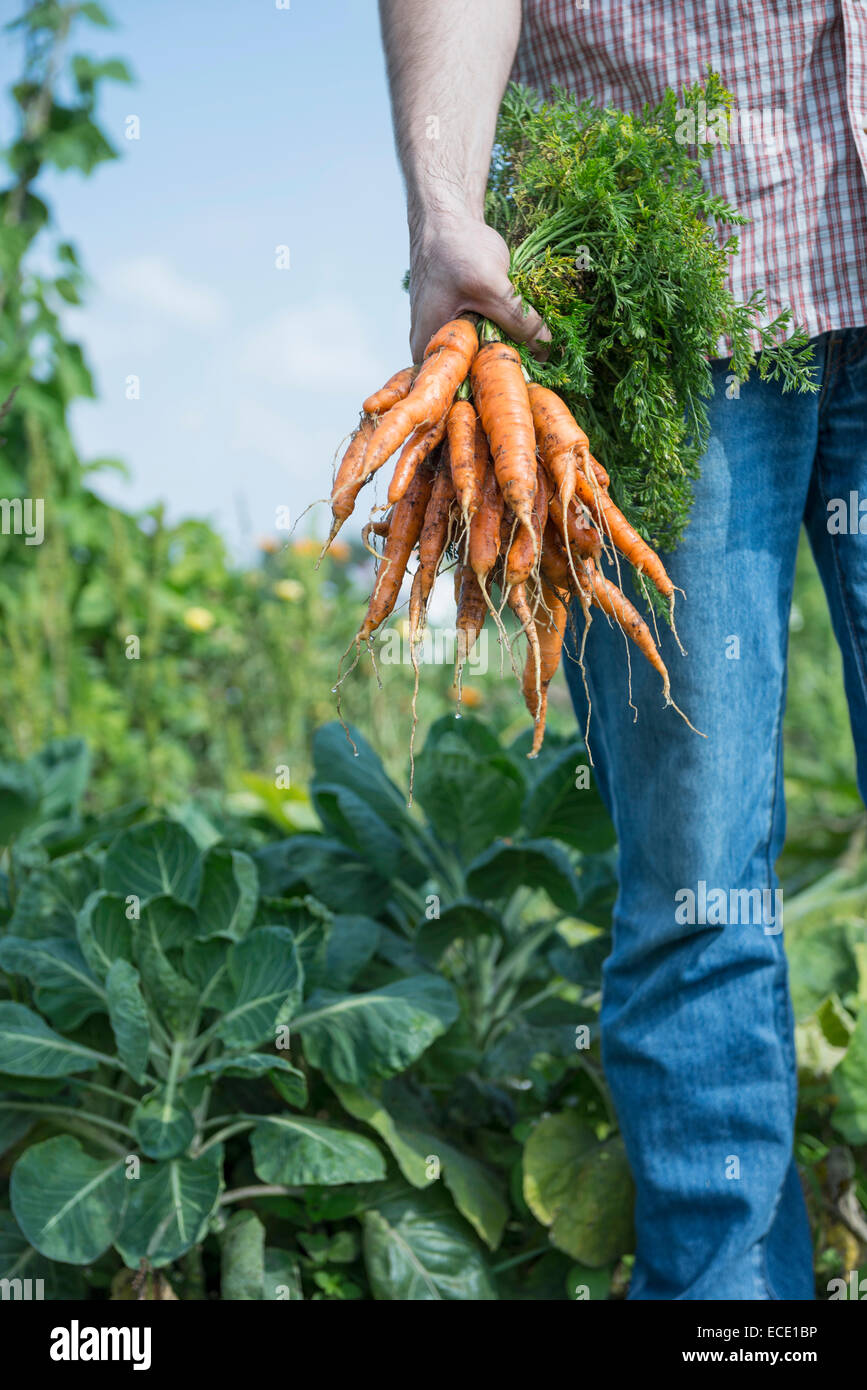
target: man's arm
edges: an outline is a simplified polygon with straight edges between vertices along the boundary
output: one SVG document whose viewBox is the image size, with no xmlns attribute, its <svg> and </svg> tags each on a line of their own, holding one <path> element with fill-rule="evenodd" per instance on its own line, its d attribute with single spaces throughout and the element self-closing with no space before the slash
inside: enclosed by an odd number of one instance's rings
<svg viewBox="0 0 867 1390">
<path fill-rule="evenodd" d="M 429 338 L 442 324 L 464 310 L 474 310 L 496 321 L 513 339 L 530 341 L 546 331 L 534 311 L 525 316 L 508 279 L 509 252 L 503 239 L 483 221 L 484 197 L 498 110 L 518 45 L 522 0 L 380 0 L 380 13 L 391 95 L 397 148 L 406 182 L 410 244 L 411 344 L 414 360 L 420 361 Z"/>
</svg>

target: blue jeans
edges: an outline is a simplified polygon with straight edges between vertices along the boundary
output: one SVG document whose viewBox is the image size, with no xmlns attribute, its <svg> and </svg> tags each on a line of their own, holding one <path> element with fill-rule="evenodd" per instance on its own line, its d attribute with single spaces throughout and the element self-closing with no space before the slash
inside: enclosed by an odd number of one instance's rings
<svg viewBox="0 0 867 1390">
<path fill-rule="evenodd" d="M 867 779 L 867 534 L 830 534 L 828 501 L 867 497 L 867 328 L 826 334 L 815 340 L 818 394 L 782 394 L 777 384 L 750 380 L 735 399 L 726 399 L 727 362 L 715 362 L 710 440 L 686 537 L 665 565 L 688 598 L 678 599 L 677 626 L 688 656 L 681 656 L 668 629 L 662 629 L 661 650 L 671 673 L 673 697 L 706 738 L 698 737 L 661 698 L 659 676 L 633 647 L 630 673 L 637 723 L 628 702 L 625 638 L 596 611 L 587 642 L 586 665 L 592 708 L 590 746 L 600 789 L 614 821 L 619 841 L 619 890 L 614 915 L 612 952 L 604 967 L 602 1055 L 636 1183 L 637 1254 L 629 1298 L 667 1300 L 766 1300 L 814 1298 L 810 1233 L 792 1150 L 797 1085 L 787 966 L 776 910 L 774 866 L 785 836 L 781 728 L 785 701 L 788 623 L 800 526 L 806 524 L 841 648 L 863 798 Z M 586 698 L 577 664 L 564 662 L 581 728 L 586 720 Z"/>
</svg>

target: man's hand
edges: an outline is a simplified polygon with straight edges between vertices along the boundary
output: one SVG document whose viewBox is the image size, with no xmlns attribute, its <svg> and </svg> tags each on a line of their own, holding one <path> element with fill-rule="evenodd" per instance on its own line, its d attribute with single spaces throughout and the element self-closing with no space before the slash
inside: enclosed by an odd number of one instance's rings
<svg viewBox="0 0 867 1390">
<path fill-rule="evenodd" d="M 508 279 L 509 252 L 505 242 L 495 230 L 470 214 L 441 214 L 413 231 L 411 242 L 410 292 L 411 300 L 411 348 L 414 362 L 421 362 L 427 342 L 443 324 L 463 311 L 472 310 L 494 321 L 513 340 L 526 342 L 547 341 L 551 336 L 538 314 L 531 310 L 526 314 Z"/>
</svg>

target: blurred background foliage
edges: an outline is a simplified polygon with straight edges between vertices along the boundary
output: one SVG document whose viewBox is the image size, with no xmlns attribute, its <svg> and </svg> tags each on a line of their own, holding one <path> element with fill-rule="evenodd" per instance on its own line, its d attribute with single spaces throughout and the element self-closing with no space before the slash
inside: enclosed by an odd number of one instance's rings
<svg viewBox="0 0 867 1390">
<path fill-rule="evenodd" d="M 0 196 L 0 495 L 45 500 L 45 543 L 27 546 L 24 536 L 0 532 L 0 688 L 3 752 L 26 757 L 54 735 L 82 734 L 94 749 L 94 796 L 110 803 L 134 792 L 165 803 L 197 787 L 240 787 L 248 773 L 273 778 L 273 766 L 286 763 L 300 786 L 307 779 L 311 731 L 335 712 L 339 654 L 347 649 L 371 584 L 374 563 L 357 539 L 337 545 L 319 570 L 313 563 L 319 548 L 311 533 L 278 531 L 257 541 L 255 561 L 233 562 L 221 537 L 204 520 L 167 521 L 161 505 L 135 515 L 103 502 L 91 488 L 102 470 L 125 468 L 118 459 L 81 460 L 69 428 L 69 407 L 76 398 L 95 396 L 83 349 L 63 334 L 63 305 L 79 303 L 87 283 L 77 252 L 52 225 L 50 210 L 37 191 L 40 174 L 49 169 L 89 174 L 100 161 L 117 157 L 96 120 L 97 91 L 104 81 L 129 81 L 129 69 L 119 58 L 98 64 L 75 50 L 91 25 L 109 23 L 98 4 L 31 3 L 11 28 L 24 31 L 27 66 L 11 94 L 18 128 L 4 153 L 9 172 Z M 786 737 L 790 838 L 783 864 L 792 887 L 860 847 L 861 812 L 839 659 L 818 577 L 805 546 L 798 564 Z M 409 665 L 380 665 L 381 691 L 372 664 L 361 661 L 342 686 L 346 715 L 369 731 L 390 772 L 401 775 L 406 768 L 413 678 Z M 465 682 L 464 705 L 482 712 L 505 737 L 515 736 L 527 721 L 510 679 L 501 679 L 495 647 L 488 671 Z M 419 733 L 455 701 L 448 664 L 426 666 L 419 699 Z M 572 715 L 562 680 L 552 698 L 553 731 L 572 732 Z M 400 612 L 391 626 L 403 631 Z"/>
<path fill-rule="evenodd" d="M 231 806 L 266 814 L 283 832 L 310 828 L 307 792 L 313 730 L 334 715 L 339 656 L 349 645 L 370 586 L 373 561 L 358 541 L 336 545 L 319 570 L 313 534 L 278 532 L 260 540 L 255 561 L 233 563 L 221 538 L 203 520 L 168 521 L 160 505 L 137 515 L 107 504 L 91 490 L 92 480 L 118 460 L 79 458 L 67 419 L 71 402 L 95 394 L 84 353 L 63 331 L 63 306 L 80 302 L 86 280 L 76 249 L 61 237 L 38 190 L 45 169 L 88 172 L 115 154 L 96 121 L 100 84 L 130 79 L 121 60 L 95 64 L 76 50 L 90 26 L 109 22 L 98 4 L 31 3 L 16 24 L 25 41 L 26 68 L 11 94 L 18 126 L 4 153 L 7 172 L 0 200 L 0 497 L 45 499 L 45 543 L 28 546 L 22 534 L 0 534 L 0 757 L 26 758 L 55 736 L 81 735 L 93 751 L 90 808 L 94 813 L 140 797 L 165 808 L 199 793 L 225 792 Z M 863 1143 L 841 1160 L 829 1124 L 827 1073 L 844 1053 L 867 990 L 867 854 L 840 661 L 813 561 L 802 546 L 791 625 L 791 669 L 785 729 L 789 832 L 781 862 L 802 1074 L 799 1158 L 812 1186 L 818 1270 L 828 1275 L 863 1263 L 867 1231 L 840 1216 L 840 1191 L 867 1205 Z M 366 659 L 342 685 L 344 715 L 364 730 L 391 775 L 405 784 L 414 675 L 408 665 L 379 667 L 384 690 Z M 494 647 L 489 671 L 465 684 L 464 703 L 509 741 L 527 724 L 508 671 L 501 680 Z M 450 666 L 426 666 L 419 696 L 419 739 L 454 699 Z M 552 694 L 550 724 L 554 737 L 575 732 L 563 680 Z M 290 768 L 291 787 L 275 789 L 275 768 Z"/>
</svg>

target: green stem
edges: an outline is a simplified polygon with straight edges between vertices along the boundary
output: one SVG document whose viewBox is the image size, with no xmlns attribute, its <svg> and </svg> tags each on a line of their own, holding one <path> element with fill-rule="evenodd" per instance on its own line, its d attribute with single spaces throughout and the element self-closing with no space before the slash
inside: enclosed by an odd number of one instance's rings
<svg viewBox="0 0 867 1390">
<path fill-rule="evenodd" d="M 559 980 L 549 984 L 528 999 L 524 1001 L 514 1009 L 514 1013 L 520 1013 L 528 1010 L 552 995 L 556 995 L 560 987 Z"/>
<path fill-rule="evenodd" d="M 74 1133 L 78 1133 L 83 1137 L 100 1146 L 117 1156 L 125 1159 L 128 1155 L 128 1148 L 124 1148 L 93 1129 L 87 1121 L 79 1121 L 67 1120 L 64 1127 Z"/>
<path fill-rule="evenodd" d="M 171 1055 L 168 1075 L 167 1080 L 167 1089 L 173 1090 L 177 1083 L 178 1075 L 181 1063 L 184 1055 L 185 1043 L 185 1039 L 176 1039 L 172 1045 Z"/>
<path fill-rule="evenodd" d="M 188 1033 L 192 1039 L 198 1032 L 199 1025 L 202 1014 L 207 1005 L 208 998 L 226 972 L 227 967 L 224 963 L 214 973 L 208 981 L 198 1001 L 196 1012 Z"/>
<path fill-rule="evenodd" d="M 113 1088 L 79 1078 L 71 1077 L 67 1079 L 69 1085 L 81 1087 L 105 1096 L 119 1103 L 133 1107 L 138 1103 L 136 1097 L 128 1096 Z"/>
<path fill-rule="evenodd" d="M 217 1018 L 198 1038 L 192 1048 L 189 1058 L 189 1065 L 191 1069 L 214 1040 L 216 1033 L 222 1022 L 222 1018 Z"/>
<path fill-rule="evenodd" d="M 58 1115 L 71 1118 L 82 1124 L 83 1118 L 80 1112 L 73 1107 L 49 1105 L 39 1102 L 32 1103 L 0 1101 L 0 1110 L 22 1111 L 39 1115 Z M 85 1122 L 89 1125 L 95 1125 L 115 1132 L 135 1141 L 135 1136 L 129 1128 L 121 1123 L 109 1120 L 101 1116 L 88 1116 Z"/>
<path fill-rule="evenodd" d="M 252 1120 L 243 1120 L 229 1125 L 211 1136 L 208 1140 L 198 1151 L 198 1156 L 202 1155 L 212 1146 L 219 1143 L 235 1134 L 254 1127 L 256 1121 Z"/>
<path fill-rule="evenodd" d="M 158 1036 L 163 1045 L 163 1050 L 159 1054 L 164 1061 L 169 1057 L 173 1044 L 172 1036 L 155 1015 L 151 1013 L 149 1021 L 152 1027 L 152 1032 Z M 159 1050 L 154 1047 L 152 1042 L 152 1048 L 155 1052 Z"/>
<path fill-rule="evenodd" d="M 540 946 L 556 929 L 561 917 L 556 917 L 535 930 L 530 928 L 518 946 L 505 957 L 492 979 L 492 994 L 497 995 L 517 969 L 521 972 L 527 959 L 533 956 Z"/>
<path fill-rule="evenodd" d="M 417 921 L 419 915 L 423 913 L 424 905 L 420 895 L 402 880 L 395 879 L 391 882 L 396 895 L 410 911 L 411 920 Z"/>
<path fill-rule="evenodd" d="M 418 833 L 442 880 L 443 885 L 457 896 L 462 896 L 464 889 L 463 875 L 459 865 L 438 842 L 427 827 L 419 827 Z"/>
<path fill-rule="evenodd" d="M 6 860 L 7 894 L 10 906 L 14 909 L 17 897 L 17 886 L 14 863 L 14 838 L 9 843 L 5 857 Z"/>
<path fill-rule="evenodd" d="M 205 1087 L 200 1104 L 194 1111 L 194 1118 L 197 1134 L 197 1141 L 207 1122 L 207 1115 L 210 1104 L 213 1097 L 214 1088 L 213 1084 L 209 1084 Z"/>
<path fill-rule="evenodd" d="M 304 1189 L 300 1187 L 292 1187 L 276 1185 L 256 1185 L 234 1189 L 226 1192 L 220 1197 L 220 1205 L 252 1198 L 289 1195 L 291 1196 L 303 1194 Z"/>
<path fill-rule="evenodd" d="M 500 1273 L 509 1269 L 520 1265 L 545 1253 L 549 1253 L 551 1249 L 550 1244 L 544 1247 L 540 1247 L 493 1266 L 492 1271 L 495 1274 Z"/>
<path fill-rule="evenodd" d="M 519 887 L 512 894 L 503 912 L 503 924 L 507 931 L 515 930 L 520 926 L 521 917 L 532 890 Z"/>
<path fill-rule="evenodd" d="M 609 1092 L 600 1072 L 590 1063 L 589 1059 L 578 1053 L 579 1064 L 594 1084 L 605 1108 L 607 1117 L 615 1130 L 619 1127 L 617 1118 Z"/>
<path fill-rule="evenodd" d="M 126 1074 L 130 1074 L 128 1070 L 117 1056 L 110 1056 L 101 1052 L 84 1047 L 74 1049 L 84 1054 L 103 1063 L 113 1070 L 123 1070 Z"/>
</svg>

